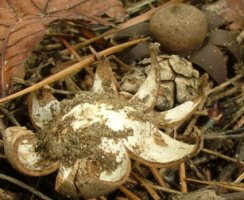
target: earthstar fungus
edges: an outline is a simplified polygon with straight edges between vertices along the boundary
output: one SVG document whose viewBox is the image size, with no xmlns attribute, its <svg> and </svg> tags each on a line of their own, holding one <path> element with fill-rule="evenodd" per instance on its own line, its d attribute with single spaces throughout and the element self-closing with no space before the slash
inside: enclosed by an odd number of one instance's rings
<svg viewBox="0 0 244 200">
<path fill-rule="evenodd" d="M 127 100 L 118 93 L 117 84 L 108 60 L 103 56 L 98 64 L 93 85 L 92 91 L 83 92 L 72 99 L 59 102 L 49 93 L 45 93 L 45 98 L 36 93 L 32 94 L 29 99 L 29 109 L 33 123 L 38 130 L 36 134 L 24 127 L 8 127 L 4 135 L 5 151 L 9 162 L 18 170 L 27 175 L 36 176 L 46 175 L 58 170 L 55 187 L 57 191 L 64 195 L 75 198 L 82 197 L 88 198 L 103 195 L 112 191 L 117 188 L 127 180 L 131 169 L 130 157 L 154 167 L 168 167 L 176 164 L 196 154 L 201 149 L 201 140 L 198 136 L 195 145 L 181 142 L 172 138 L 158 128 L 178 125 L 191 115 L 202 100 L 202 93 L 195 99 L 184 103 L 168 111 L 156 113 L 153 109 L 157 99 L 160 80 L 159 66 L 156 60 L 156 47 L 152 44 L 151 49 L 152 65 L 147 77 L 136 93 L 131 99 Z M 203 77 L 201 86 L 205 85 L 207 77 Z"/>
</svg>

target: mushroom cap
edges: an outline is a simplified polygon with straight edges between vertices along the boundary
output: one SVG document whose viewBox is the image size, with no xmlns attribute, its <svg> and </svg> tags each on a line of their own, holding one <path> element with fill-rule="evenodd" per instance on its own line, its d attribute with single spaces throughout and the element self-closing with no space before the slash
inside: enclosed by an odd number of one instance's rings
<svg viewBox="0 0 244 200">
<path fill-rule="evenodd" d="M 186 53 L 195 49 L 199 47 L 203 42 L 206 36 L 207 30 L 207 21 L 205 16 L 200 10 L 193 6 L 185 4 L 172 4 L 158 10 L 151 19 L 150 26 L 150 31 L 157 41 L 161 43 L 161 47 L 166 51 L 174 53 Z"/>
</svg>

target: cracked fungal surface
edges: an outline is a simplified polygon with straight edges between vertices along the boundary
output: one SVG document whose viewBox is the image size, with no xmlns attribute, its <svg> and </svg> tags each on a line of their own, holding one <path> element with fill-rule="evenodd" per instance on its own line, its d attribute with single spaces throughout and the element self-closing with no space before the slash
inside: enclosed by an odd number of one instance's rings
<svg viewBox="0 0 244 200">
<path fill-rule="evenodd" d="M 106 194 L 114 190 L 126 181 L 129 176 L 131 168 L 130 158 L 137 160 L 149 166 L 160 167 L 167 167 L 175 165 L 196 154 L 201 149 L 201 140 L 198 136 L 195 144 L 190 144 L 175 140 L 162 131 L 160 127 L 171 127 L 178 126 L 187 118 L 191 116 L 202 100 L 202 88 L 206 85 L 207 77 L 202 77 L 198 96 L 168 111 L 158 112 L 153 109 L 157 101 L 160 87 L 160 68 L 156 56 L 156 45 L 151 45 L 151 64 L 147 77 L 136 92 L 129 100 L 120 95 L 117 86 L 109 61 L 103 56 L 99 61 L 95 76 L 92 90 L 79 94 L 72 99 L 59 102 L 47 91 L 31 94 L 28 103 L 31 121 L 38 131 L 34 133 L 24 127 L 9 127 L 4 134 L 4 144 L 5 152 L 10 163 L 18 170 L 27 175 L 36 176 L 46 175 L 58 170 L 55 186 L 56 190 L 66 196 L 77 198 L 81 197 L 90 198 Z"/>
</svg>

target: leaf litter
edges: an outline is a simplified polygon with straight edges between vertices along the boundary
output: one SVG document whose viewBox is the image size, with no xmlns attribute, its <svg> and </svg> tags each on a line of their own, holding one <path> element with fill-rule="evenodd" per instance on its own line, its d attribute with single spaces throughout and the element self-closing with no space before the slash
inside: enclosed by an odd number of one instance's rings
<svg viewBox="0 0 244 200">
<path fill-rule="evenodd" d="M 208 156 L 208 154 L 202 152 L 196 157 L 187 162 L 187 176 L 196 179 L 202 180 L 202 182 L 195 183 L 188 180 L 187 183 L 189 194 L 192 194 L 191 198 L 197 196 L 190 191 L 197 191 L 203 187 L 202 185 L 204 180 L 211 180 L 206 184 L 211 185 L 216 181 L 220 180 L 223 175 L 219 172 L 229 163 L 235 170 L 228 172 L 232 174 L 227 180 L 227 189 L 223 193 L 215 189 L 208 197 L 217 195 L 219 199 L 230 199 L 235 196 L 242 198 L 241 187 L 233 188 L 231 184 L 236 180 L 240 182 L 243 181 L 243 163 L 239 162 L 243 159 L 243 140 L 242 138 L 243 132 L 243 75 L 237 73 L 243 70 L 243 54 L 238 61 L 236 54 L 228 54 L 220 44 L 211 40 L 211 44 L 206 41 L 206 43 L 216 46 L 222 54 L 220 62 L 223 62 L 227 57 L 229 61 L 225 63 L 227 67 L 226 75 L 222 72 L 222 68 L 215 69 L 218 76 L 227 77 L 220 81 L 213 77 L 219 83 L 218 87 L 215 83 L 214 88 L 207 91 L 207 102 L 198 112 L 199 116 L 197 116 L 190 121 L 190 125 L 197 118 L 199 119 L 193 124 L 201 130 L 205 130 L 207 136 L 211 136 L 211 141 L 206 139 L 204 147 L 220 152 L 230 157 L 235 157 L 235 153 L 240 156 L 240 161 L 231 163 L 226 160 L 213 156 Z M 147 168 L 142 164 L 135 163 L 133 172 L 139 175 L 149 182 L 144 183 L 153 189 L 160 197 L 169 199 L 176 198 L 171 192 L 179 192 L 179 180 L 176 178 L 179 172 L 176 168 L 162 169 L 157 170 L 158 175 L 165 181 L 173 191 L 170 192 L 166 187 L 162 187 L 154 179 L 151 174 L 151 170 Z M 222 1 L 228 9 L 223 10 L 214 8 L 214 12 L 226 19 L 229 23 L 221 24 L 221 29 L 232 33 L 232 29 L 244 31 L 240 21 L 243 11 L 242 1 Z M 21 44 L 22 39 L 15 37 L 7 32 L 9 25 L 15 23 L 16 19 L 11 10 L 7 8 L 3 19 L 0 12 L 0 45 L 1 49 L 5 49 L 1 55 L 2 56 L 7 53 L 14 55 L 10 50 L 6 49 L 6 45 L 3 41 L 7 35 L 14 41 Z M 132 181 L 128 181 L 124 186 L 136 195 L 141 198 L 147 199 L 152 198 L 149 191 L 146 187 L 142 188 L 133 178 Z M 14 66 L 3 68 L 3 63 L 1 69 L 5 79 L 11 85 L 10 78 L 15 74 L 23 80 L 26 71 L 18 70 L 18 62 L 13 62 Z M 213 121 L 205 112 L 212 107 L 213 102 L 218 102 L 223 115 L 219 121 Z M 70 98 L 72 95 L 68 92 L 65 84 L 55 84 L 51 85 L 53 91 L 57 93 L 59 98 Z M 26 10 L 16 3 L 15 7 L 23 9 L 24 17 L 30 15 L 36 15 L 36 10 L 45 10 L 44 6 L 42 1 L 36 1 L 37 7 Z M 72 76 L 72 82 L 74 82 L 80 87 L 81 85 L 86 86 L 86 82 L 79 78 L 84 78 L 84 71 L 76 76 Z M 41 191 L 55 199 L 64 199 L 66 198 L 48 193 L 50 188 L 41 184 L 40 188 L 36 189 Z M 123 72 L 129 70 L 121 66 L 117 66 L 113 63 L 116 75 L 119 81 L 123 76 Z M 1 165 L 0 169 L 2 173 L 10 174 L 14 171 L 6 166 L 6 161 L 2 159 L 0 161 Z M 181 136 L 187 140 L 182 129 L 187 125 L 187 130 L 194 128 L 187 124 L 175 131 L 177 137 Z M 124 197 L 130 193 L 124 192 L 117 192 L 103 198 L 110 199 L 116 197 Z M 21 106 L 21 102 L 13 101 L 8 109 L 13 112 Z M 42 34 L 37 33 L 34 41 L 38 41 L 43 37 L 44 29 L 39 29 Z M 29 55 L 35 45 L 30 42 L 26 48 Z M 44 17 L 42 24 L 50 24 L 55 17 L 50 19 Z M 133 55 L 130 59 L 130 63 L 135 62 L 141 56 Z M 8 183 L 8 190 L 16 194 L 14 189 Z M 7 7 L 6 1 L 1 1 L 0 7 Z M 13 116 L 21 119 L 20 113 L 16 112 Z M 233 67 L 237 62 L 240 70 L 236 70 Z M 61 10 L 65 9 L 65 3 L 59 5 Z M 221 0 L 213 2 L 212 5 L 219 5 Z M 50 8 L 55 5 L 55 1 L 50 1 Z M 23 123 L 28 125 L 28 119 L 26 116 Z M 19 57 L 23 62 L 28 56 L 23 52 L 25 59 Z M 27 26 L 22 22 L 25 28 L 23 33 L 28 30 Z M 0 187 L 6 191 L 4 185 L 0 183 Z M 129 5 L 141 5 L 139 0 L 138 4 L 132 3 Z M 233 11 L 236 12 L 237 17 L 233 17 Z M 220 184 L 215 185 L 219 188 L 224 186 Z M 63 18 L 67 19 L 66 11 Z M 109 16 L 113 18 L 122 19 L 119 17 Z M 203 191 L 205 196 L 209 191 Z M 27 197 L 23 189 L 23 196 Z M 49 180 L 49 177 L 45 177 L 44 180 Z M 90 15 L 101 16 L 100 14 L 95 15 L 90 13 Z M 107 27 L 111 25 L 104 22 Z M 236 188 L 238 192 L 232 193 Z M 8 94 L 6 90 L 2 94 Z M 74 4 L 78 2 L 84 1 L 74 1 Z M 152 4 L 157 6 L 157 2 Z M 35 20 L 30 22 L 35 24 Z M 7 60 L 2 59 L 2 63 Z M 10 85 L 9 90 L 13 90 Z M 222 139 L 217 139 L 220 135 Z M 20 50 L 24 49 L 21 45 Z M 212 6 L 211 3 L 206 6 Z M 52 10 L 45 8 L 50 12 Z M 126 15 L 122 14 L 122 18 Z M 74 40 L 70 42 L 78 42 Z M 6 124 L 6 120 L 2 121 Z M 47 69 L 51 66 L 44 68 Z"/>
<path fill-rule="evenodd" d="M 103 1 L 95 0 L 76 0 L 68 1 L 64 0 L 60 1 L 56 0 L 46 1 L 41 1 L 21 0 L 17 2 L 13 2 L 8 0 L 0 1 L 0 6 L 1 10 L 0 15 L 0 46 L 1 54 L 0 52 L 1 82 L 1 96 L 7 95 L 12 86 L 14 78 L 24 79 L 25 72 L 24 63 L 33 50 L 44 35 L 48 25 L 58 20 L 80 20 L 103 24 L 108 26 L 113 25 L 105 19 L 100 18 L 100 16 L 105 14 L 109 17 L 118 20 L 123 20 L 125 16 L 125 12 L 120 1 L 116 0 Z"/>
</svg>

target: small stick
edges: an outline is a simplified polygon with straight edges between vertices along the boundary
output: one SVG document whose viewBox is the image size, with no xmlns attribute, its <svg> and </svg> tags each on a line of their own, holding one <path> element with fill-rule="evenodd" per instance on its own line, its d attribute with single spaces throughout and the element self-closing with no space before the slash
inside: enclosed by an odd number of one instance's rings
<svg viewBox="0 0 244 200">
<path fill-rule="evenodd" d="M 200 158 L 198 158 L 192 161 L 192 164 L 197 166 L 198 165 L 199 165 L 209 162 L 213 160 L 216 160 L 218 158 L 215 156 L 211 156 L 205 155 L 207 156 L 204 156 Z"/>
<path fill-rule="evenodd" d="M 244 114 L 236 123 L 234 127 L 234 129 L 237 129 L 241 127 L 244 127 Z"/>
<path fill-rule="evenodd" d="M 186 175 L 185 164 L 183 161 L 181 164 L 180 162 L 179 170 L 180 184 L 181 190 L 183 193 L 187 193 L 188 189 L 187 188 L 187 184 L 185 180 L 186 179 Z"/>
<path fill-rule="evenodd" d="M 220 94 L 213 95 L 210 97 L 208 99 L 206 104 L 209 105 L 210 105 L 214 102 L 218 101 L 218 100 L 223 98 L 229 96 L 233 95 L 238 92 L 241 92 L 241 88 L 239 87 L 235 87 L 233 88 L 232 88 L 227 91 L 219 93 Z"/>
<path fill-rule="evenodd" d="M 78 61 L 82 61 L 82 60 L 81 56 L 77 53 L 75 49 L 73 48 L 72 47 L 66 40 L 61 37 L 59 37 L 60 41 L 64 44 L 67 49 L 69 49 L 70 52 L 75 56 Z M 93 71 L 88 67 L 90 66 L 86 66 L 85 69 L 92 78 L 94 78 L 94 74 Z"/>
<path fill-rule="evenodd" d="M 204 140 L 214 140 L 218 139 L 216 140 L 223 139 L 231 139 L 244 138 L 244 133 L 240 134 L 228 135 L 223 134 L 219 135 L 221 134 L 216 134 L 206 135 L 202 136 L 204 137 Z"/>
<path fill-rule="evenodd" d="M 182 194 L 182 192 L 175 190 L 163 187 L 155 185 L 152 185 L 150 186 L 156 190 L 162 191 L 168 193 L 178 194 Z"/>
<path fill-rule="evenodd" d="M 118 29 L 121 30 L 129 27 L 133 25 L 137 24 L 141 22 L 143 22 L 151 18 L 156 11 L 163 7 L 170 5 L 174 3 L 181 3 L 184 1 L 182 0 L 172 0 L 156 8 L 154 8 L 145 13 L 143 13 L 143 14 L 133 18 L 120 25 L 119 25 Z"/>
<path fill-rule="evenodd" d="M 191 161 L 193 160 L 188 160 L 187 163 L 186 163 L 191 170 L 192 171 L 194 172 L 197 177 L 201 180 L 206 180 L 205 176 L 201 173 L 203 172 L 200 172 L 196 165 Z"/>
<path fill-rule="evenodd" d="M 16 126 L 20 126 L 19 122 L 18 122 L 12 114 L 11 112 L 10 112 L 2 106 L 0 104 L 0 111 L 6 116 L 7 116 L 8 119 Z"/>
<path fill-rule="evenodd" d="M 241 161 L 237 159 L 233 158 L 230 157 L 214 151 L 212 151 L 208 149 L 202 148 L 204 149 L 201 149 L 202 152 L 212 155 L 219 157 L 228 161 L 235 162 L 236 164 L 236 162 L 244 165 L 244 162 Z"/>
<path fill-rule="evenodd" d="M 244 114 L 244 106 L 242 106 L 235 114 L 232 118 L 230 122 L 227 122 L 229 123 L 225 125 L 223 129 L 227 129 L 229 126 L 235 122 L 236 122 L 236 121 L 238 118 L 243 116 Z"/>
<path fill-rule="evenodd" d="M 207 181 L 203 181 L 187 178 L 186 177 L 186 181 L 197 183 L 209 185 L 212 185 L 225 188 L 228 189 L 236 191 L 244 191 L 244 184 L 242 183 L 225 182 L 219 182 Z"/>
<path fill-rule="evenodd" d="M 124 186 L 120 186 L 119 188 L 129 199 L 134 200 L 139 200 L 141 199 L 125 187 Z"/>
<path fill-rule="evenodd" d="M 208 91 L 207 90 L 206 96 L 207 96 L 215 92 L 222 90 L 229 85 L 232 84 L 244 76 L 242 75 L 238 75 L 233 78 L 227 81 L 226 81 L 220 85 Z"/>
<path fill-rule="evenodd" d="M 18 92 L 8 96 L 0 99 L 0 104 L 1 104 L 7 101 L 11 100 L 28 93 L 39 89 L 46 85 L 50 84 L 61 79 L 78 72 L 85 67 L 95 61 L 95 59 L 94 55 L 89 55 L 85 57 L 84 56 L 83 60 L 49 77 L 33 85 Z M 147 39 L 143 38 L 145 39 L 139 39 L 128 42 L 118 45 L 112 47 L 104 50 L 99 53 L 100 54 L 106 56 L 107 56 L 120 51 L 131 46 L 147 40 Z"/>
<path fill-rule="evenodd" d="M 37 188 L 41 185 L 40 184 L 42 177 L 39 177 L 35 185 L 35 188 Z M 35 200 L 35 196 L 36 195 L 32 194 L 30 200 Z"/>
<path fill-rule="evenodd" d="M 132 70 L 134 69 L 128 65 L 120 60 L 119 58 L 114 55 L 112 55 L 111 58 L 112 59 L 120 65 L 127 70 L 131 71 Z"/>
<path fill-rule="evenodd" d="M 197 121 L 200 116 L 195 115 L 188 125 L 186 129 L 183 134 L 186 135 L 191 135 L 189 134 L 193 131 L 192 130 L 194 127 Z M 202 101 L 198 107 L 198 110 L 202 110 L 206 102 L 207 98 L 207 96 L 204 96 Z M 212 85 L 209 84 L 208 85 L 205 92 L 209 90 L 210 87 L 211 89 Z"/>
<path fill-rule="evenodd" d="M 153 167 L 150 167 L 150 169 L 155 179 L 158 183 L 159 185 L 163 187 L 167 187 L 164 180 L 162 178 L 159 173 L 157 168 Z"/>
<path fill-rule="evenodd" d="M 244 172 L 239 176 L 238 176 L 236 180 L 235 179 L 234 183 L 240 183 L 243 179 L 244 181 Z"/>
<path fill-rule="evenodd" d="M 30 192 L 34 194 L 40 198 L 44 200 L 53 200 L 50 198 L 38 191 L 34 188 L 16 179 L 3 174 L 0 174 L 0 179 L 6 180 L 14 184 L 19 186 L 20 187 L 21 187 Z"/>
<path fill-rule="evenodd" d="M 154 185 L 155 184 L 147 179 L 144 178 L 140 178 L 143 180 L 149 185 L 156 190 L 158 190 L 163 191 L 167 193 L 182 194 L 182 192 L 176 190 L 163 187 L 162 186 Z"/>
<path fill-rule="evenodd" d="M 153 3 L 154 2 L 156 2 L 156 0 L 141 0 L 143 1 L 138 1 L 138 3 L 133 4 L 133 5 L 126 9 L 126 10 L 129 15 L 134 14 L 134 13 L 139 11 L 144 7 L 147 5 L 149 5 Z"/>
<path fill-rule="evenodd" d="M 142 184 L 142 185 L 148 192 L 154 200 L 159 200 L 161 199 L 158 195 L 149 184 L 148 184 L 141 178 L 135 173 L 133 172 L 131 172 L 131 174 L 138 182 Z"/>
</svg>

